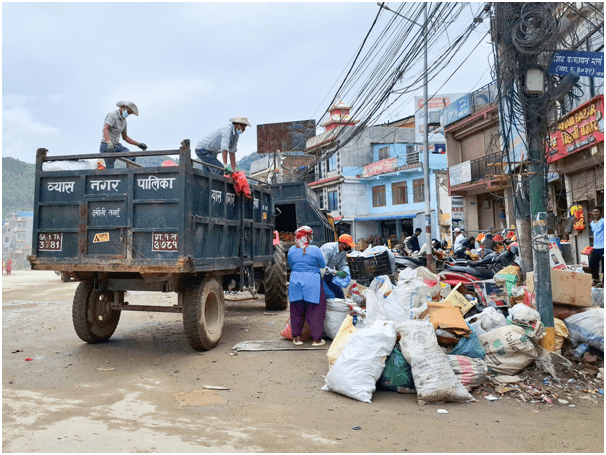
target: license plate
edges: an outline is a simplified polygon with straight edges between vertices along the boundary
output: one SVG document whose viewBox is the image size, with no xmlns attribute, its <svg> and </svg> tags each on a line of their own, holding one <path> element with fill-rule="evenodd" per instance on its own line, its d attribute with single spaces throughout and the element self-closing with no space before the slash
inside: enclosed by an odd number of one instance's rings
<svg viewBox="0 0 606 455">
<path fill-rule="evenodd" d="M 152 244 L 152 251 L 157 252 L 178 252 L 178 233 L 153 233 L 152 236 L 153 237 Z"/>
<path fill-rule="evenodd" d="M 62 233 L 39 233 L 38 248 L 39 251 L 62 251 Z"/>
</svg>

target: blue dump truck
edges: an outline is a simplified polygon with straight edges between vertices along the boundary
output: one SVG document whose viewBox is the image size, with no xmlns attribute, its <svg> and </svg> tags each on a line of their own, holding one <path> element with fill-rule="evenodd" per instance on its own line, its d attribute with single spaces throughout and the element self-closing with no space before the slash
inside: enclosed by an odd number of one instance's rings
<svg viewBox="0 0 606 455">
<path fill-rule="evenodd" d="M 124 154 L 49 156 L 47 149 L 37 149 L 32 254 L 29 258 L 32 269 L 60 271 L 79 281 L 73 302 L 72 317 L 76 334 L 87 343 L 106 342 L 115 331 L 122 311 L 146 311 L 182 313 L 185 336 L 191 348 L 200 351 L 213 349 L 221 338 L 224 322 L 224 290 L 231 288 L 256 292 L 256 283 L 263 284 L 267 311 L 287 308 L 287 271 L 283 244 L 274 241 L 274 202 L 270 186 L 259 181 L 251 186 L 252 199 L 236 194 L 232 179 L 203 170 L 200 162 L 191 158 L 189 140 L 184 140 L 179 150 L 135 152 Z M 125 300 L 125 291 L 173 292 L 178 293 L 178 302 L 175 306 L 131 305 Z M 78 163 L 91 158 L 113 158 L 126 163 L 126 167 L 110 169 L 45 170 L 53 167 L 49 163 Z M 146 167 L 131 161 L 132 157 L 154 157 L 179 155 L 178 165 L 170 167 Z"/>
</svg>

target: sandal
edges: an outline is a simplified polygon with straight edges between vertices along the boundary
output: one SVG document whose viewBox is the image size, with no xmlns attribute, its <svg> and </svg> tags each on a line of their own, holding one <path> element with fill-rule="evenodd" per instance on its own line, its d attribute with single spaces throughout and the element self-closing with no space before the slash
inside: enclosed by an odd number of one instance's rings
<svg viewBox="0 0 606 455">
<path fill-rule="evenodd" d="M 295 339 L 293 339 L 293 344 L 299 346 L 299 345 L 303 345 L 303 342 L 302 341 L 298 341 Z"/>
<path fill-rule="evenodd" d="M 315 340 L 312 344 L 312 347 L 317 347 L 325 345 L 326 343 L 324 339 L 319 340 L 321 341 L 315 342 Z"/>
</svg>

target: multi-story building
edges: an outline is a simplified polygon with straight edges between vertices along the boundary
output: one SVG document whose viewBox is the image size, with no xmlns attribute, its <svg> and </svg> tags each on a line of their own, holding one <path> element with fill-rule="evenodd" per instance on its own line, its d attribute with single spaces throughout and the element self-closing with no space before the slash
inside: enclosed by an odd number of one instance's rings
<svg viewBox="0 0 606 455">
<path fill-rule="evenodd" d="M 19 212 L 14 212 L 5 219 L 2 228 L 2 255 L 5 262 L 10 258 L 13 262 L 15 268 L 23 268 L 27 267 L 27 256 L 31 254 L 31 246 L 33 227 L 33 212 L 29 211 L 21 211 Z"/>
</svg>

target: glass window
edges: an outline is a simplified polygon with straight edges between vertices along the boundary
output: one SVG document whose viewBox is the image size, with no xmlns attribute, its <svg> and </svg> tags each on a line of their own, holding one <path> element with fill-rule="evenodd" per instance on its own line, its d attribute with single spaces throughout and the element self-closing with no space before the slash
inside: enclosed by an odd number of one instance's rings
<svg viewBox="0 0 606 455">
<path fill-rule="evenodd" d="M 20 229 L 25 230 L 26 228 L 26 222 L 18 222 L 17 229 Z"/>
<path fill-rule="evenodd" d="M 335 171 L 337 168 L 337 156 L 335 152 L 327 161 L 327 166 L 328 172 Z"/>
<path fill-rule="evenodd" d="M 424 197 L 424 180 L 422 179 L 418 179 L 413 181 L 413 199 L 415 203 L 418 202 L 424 202 L 425 198 Z"/>
<path fill-rule="evenodd" d="M 390 158 L 390 147 L 388 146 L 379 149 L 379 160 L 382 160 Z"/>
<path fill-rule="evenodd" d="M 396 183 L 392 183 L 392 205 L 407 204 L 407 182 L 398 182 Z"/>
<path fill-rule="evenodd" d="M 26 233 L 24 232 L 18 232 L 17 235 L 17 240 L 26 240 Z"/>
<path fill-rule="evenodd" d="M 10 237 L 6 236 L 5 238 L 4 236 L 4 244 L 9 244 L 10 240 Z"/>
<path fill-rule="evenodd" d="M 385 206 L 386 204 L 385 189 L 385 185 L 379 185 L 381 186 L 377 186 L 373 187 L 372 191 L 373 197 L 373 207 Z"/>
<path fill-rule="evenodd" d="M 406 163 L 409 164 L 419 163 L 419 153 L 417 150 L 415 145 L 407 145 L 406 149 L 407 151 L 407 158 Z"/>
<path fill-rule="evenodd" d="M 329 191 L 328 194 L 328 201 L 329 205 L 328 209 L 331 211 L 337 211 L 338 209 L 338 192 L 336 191 Z"/>
</svg>

